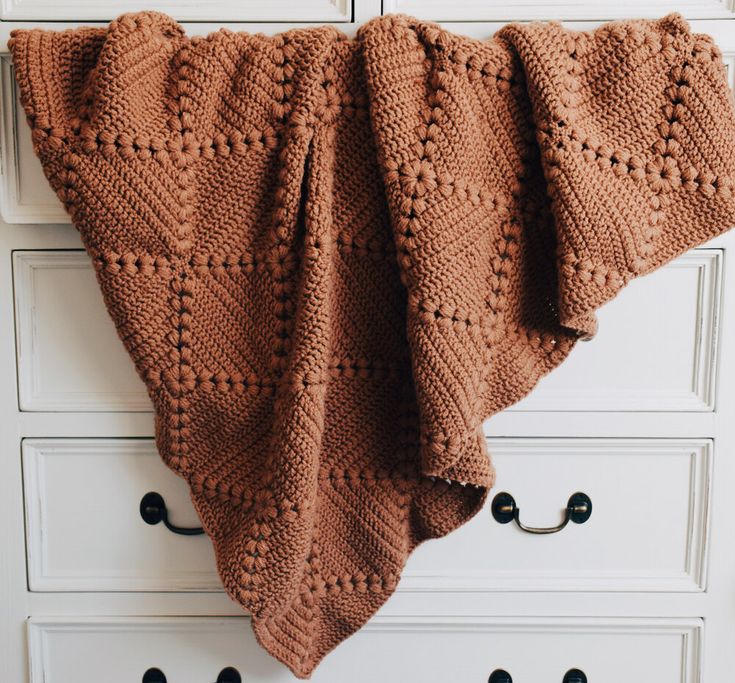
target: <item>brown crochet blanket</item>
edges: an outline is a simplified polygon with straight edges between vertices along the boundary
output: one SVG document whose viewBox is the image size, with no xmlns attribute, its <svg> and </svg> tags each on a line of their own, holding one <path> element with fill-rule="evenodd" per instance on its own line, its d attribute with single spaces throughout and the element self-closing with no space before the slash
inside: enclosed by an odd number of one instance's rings
<svg viewBox="0 0 735 683">
<path fill-rule="evenodd" d="M 735 113 L 719 52 L 709 36 L 693 34 L 680 16 L 606 24 L 592 32 L 573 32 L 555 24 L 509 25 L 484 43 L 402 15 L 376 18 L 350 40 L 331 26 L 294 30 L 272 37 L 221 30 L 204 37 L 188 37 L 174 20 L 158 12 L 125 14 L 105 27 L 62 31 L 14 30 L 10 43 L 21 98 L 47 178 L 69 211 L 95 267 L 107 308 L 156 408 L 156 444 L 165 463 L 188 482 L 198 514 L 216 549 L 218 570 L 228 595 L 251 613 L 254 632 L 266 650 L 306 678 L 327 652 L 363 625 L 394 591 L 408 554 L 421 542 L 457 529 L 480 509 L 495 479 L 481 428 L 484 419 L 518 400 L 567 356 L 578 338 L 595 334 L 595 311 L 630 281 L 735 225 Z"/>
</svg>

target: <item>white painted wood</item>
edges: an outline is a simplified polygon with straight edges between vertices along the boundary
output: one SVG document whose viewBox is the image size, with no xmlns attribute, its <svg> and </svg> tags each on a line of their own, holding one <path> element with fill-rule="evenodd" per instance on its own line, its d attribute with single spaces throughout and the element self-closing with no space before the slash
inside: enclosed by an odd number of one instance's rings
<svg viewBox="0 0 735 683">
<path fill-rule="evenodd" d="M 0 581 L 0 679 L 9 683 L 25 683 L 28 679 L 24 621 L 28 615 L 25 555 L 22 481 L 20 451 L 20 429 L 16 417 L 18 413 L 15 350 L 14 338 L 12 330 L 13 307 L 9 228 L 0 219 L 0 379 L 0 474 Z"/>
<path fill-rule="evenodd" d="M 705 590 L 709 499 L 712 462 L 711 442 L 705 440 L 545 439 L 489 439 L 489 449 L 498 473 L 496 485 L 484 510 L 456 533 L 419 547 L 409 562 L 400 589 L 429 591 L 490 590 L 549 591 L 579 590 L 624 591 L 692 591 Z M 521 511 L 520 520 L 530 526 L 551 527 L 561 522 L 569 495 L 580 490 L 592 499 L 593 514 L 585 524 L 571 524 L 556 534 L 534 535 L 519 530 L 514 523 L 502 526 L 492 518 L 490 506 L 493 496 L 504 490 L 512 494 Z"/>
<path fill-rule="evenodd" d="M 28 439 L 23 442 L 23 472 L 24 476 L 29 589 L 36 591 L 176 590 L 221 590 L 210 540 L 206 535 L 189 537 L 171 533 L 162 525 L 146 525 L 139 513 L 140 500 L 148 491 L 156 491 L 164 497 L 172 524 L 185 527 L 200 527 L 184 481 L 167 468 L 158 455 L 152 440 Z"/>
<path fill-rule="evenodd" d="M 383 0 L 384 13 L 399 12 L 425 19 L 444 22 L 459 21 L 475 21 L 480 22 L 530 20 L 591 20 L 602 21 L 635 17 L 648 18 L 657 18 L 669 12 L 678 12 L 688 19 L 733 18 L 733 0 L 603 0 L 596 2 L 585 0 L 516 0 L 512 4 L 498 0 Z"/>
<path fill-rule="evenodd" d="M 494 669 L 503 668 L 517 681 L 561 681 L 568 669 L 581 668 L 593 683 L 621 683 L 635 673 L 635 680 L 688 683 L 699 681 L 703 624 L 699 619 L 676 618 L 662 619 L 521 618 L 391 618 L 378 616 L 331 654 L 311 679 L 315 683 L 395 681 L 421 681 L 425 683 L 444 683 L 448 681 L 485 681 Z M 34 618 L 29 621 L 31 683 L 97 683 L 102 672 L 106 683 L 127 683 L 140 680 L 145 669 L 158 667 L 172 683 L 199 683 L 213 680 L 224 666 L 235 666 L 245 681 L 278 683 L 297 680 L 256 646 L 246 619 L 157 618 L 151 619 L 117 619 L 109 618 L 63 619 Z"/>
<path fill-rule="evenodd" d="M 735 481 L 735 458 L 729 457 L 735 450 L 735 382 L 731 381 L 735 374 L 735 274 L 732 269 L 735 241 L 735 232 L 731 231 L 726 237 L 726 263 L 722 285 L 724 294 L 719 335 L 721 339 L 721 358 L 718 364 L 719 385 L 717 399 L 717 422 L 712 433 L 717 454 L 723 457 L 715 457 L 712 470 L 712 490 L 711 531 L 708 554 L 707 597 L 711 609 L 706 617 L 707 631 L 704 668 L 701 683 L 717 683 L 728 678 L 735 669 L 735 654 L 732 647 L 732 637 L 735 632 L 735 613 L 732 607 L 735 603 L 735 544 L 731 542 L 735 534 L 735 497 L 732 492 Z"/>
<path fill-rule="evenodd" d="M 352 4 L 353 8 L 353 26 L 361 24 L 381 14 L 383 9 L 383 0 L 353 0 Z M 343 26 L 339 28 L 345 32 L 350 33 L 352 27 L 348 26 Z"/>
<path fill-rule="evenodd" d="M 603 306 L 598 315 L 599 330 L 594 339 L 586 343 L 578 343 L 561 367 L 541 379 L 535 391 L 510 409 L 542 411 L 570 410 L 665 411 L 712 410 L 714 406 L 717 339 L 720 306 L 722 251 L 715 249 L 698 249 L 691 251 L 650 275 L 634 280 L 614 300 Z M 665 301 L 677 302 L 675 306 L 662 306 Z"/>
<path fill-rule="evenodd" d="M 150 410 L 151 404 L 143 383 L 135 372 L 133 363 L 127 354 L 107 313 L 88 256 L 82 251 L 17 251 L 13 255 L 20 410 L 38 411 L 49 410 L 75 411 Z"/>
<path fill-rule="evenodd" d="M 295 21 L 314 22 L 344 22 L 352 20 L 352 0 L 300 0 L 296 3 L 291 0 L 270 0 L 266 3 L 255 0 L 218 0 L 207 2 L 198 2 L 194 0 L 152 0 L 145 2 L 130 0 L 107 0 L 103 3 L 92 0 L 71 0 L 61 5 L 50 0 L 2 0 L 0 7 L 0 19 L 7 21 L 37 21 L 51 18 L 66 21 L 110 21 L 125 12 L 139 11 L 144 9 L 165 12 L 180 21 L 198 21 L 291 22 Z"/>
</svg>

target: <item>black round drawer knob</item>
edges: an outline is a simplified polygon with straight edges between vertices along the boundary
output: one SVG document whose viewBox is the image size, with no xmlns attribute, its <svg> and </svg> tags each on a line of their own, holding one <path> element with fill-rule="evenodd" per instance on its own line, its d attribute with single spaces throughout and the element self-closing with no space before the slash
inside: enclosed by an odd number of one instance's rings
<svg viewBox="0 0 735 683">
<path fill-rule="evenodd" d="M 225 667 L 220 673 L 217 678 L 216 683 L 241 683 L 241 677 L 239 673 L 235 668 L 231 667 Z"/>
<path fill-rule="evenodd" d="M 589 683 L 586 675 L 582 670 L 578 669 L 570 669 L 565 675 L 563 679 L 563 683 Z"/>
<path fill-rule="evenodd" d="M 523 524 L 520 520 L 520 509 L 512 495 L 506 492 L 500 492 L 494 498 L 491 505 L 491 511 L 494 518 L 499 524 L 506 524 L 514 520 L 521 530 L 533 534 L 549 534 L 558 532 L 565 528 L 570 521 L 576 524 L 583 524 L 589 519 L 592 513 L 592 501 L 584 492 L 577 492 L 571 495 L 567 503 L 564 517 L 561 523 L 552 527 L 533 527 Z"/>
<path fill-rule="evenodd" d="M 174 533 L 181 535 L 200 535 L 204 533 L 204 529 L 200 527 L 192 528 L 186 528 L 178 527 L 170 523 L 165 502 L 162 496 L 156 492 L 149 492 L 141 499 L 139 509 L 141 517 L 147 524 L 154 525 L 163 522 L 167 529 Z M 154 681 L 148 682 L 143 683 L 155 683 Z"/>
<path fill-rule="evenodd" d="M 165 675 L 160 669 L 156 668 L 149 668 L 144 674 L 142 678 L 142 683 L 168 683 Z"/>
<path fill-rule="evenodd" d="M 497 669 L 491 673 L 487 683 L 513 683 L 513 679 L 507 671 L 501 669 Z"/>
</svg>

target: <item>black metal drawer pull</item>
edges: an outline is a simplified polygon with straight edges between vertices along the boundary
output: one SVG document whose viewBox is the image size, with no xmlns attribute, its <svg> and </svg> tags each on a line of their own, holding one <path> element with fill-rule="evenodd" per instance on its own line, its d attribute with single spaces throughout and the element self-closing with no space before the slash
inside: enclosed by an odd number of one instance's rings
<svg viewBox="0 0 735 683">
<path fill-rule="evenodd" d="M 232 667 L 226 667 L 218 675 L 215 683 L 241 683 L 241 677 L 238 671 Z M 142 683 L 168 683 L 165 675 L 159 668 L 150 668 L 143 674 Z"/>
<path fill-rule="evenodd" d="M 564 676 L 562 683 L 589 683 L 584 672 L 578 669 L 570 669 Z M 498 669 L 492 672 L 488 680 L 488 683 L 513 683 L 513 680 L 510 674 L 506 670 Z"/>
<path fill-rule="evenodd" d="M 577 524 L 582 524 L 590 518 L 592 511 L 592 501 L 585 493 L 577 492 L 571 495 L 567 504 L 563 521 L 558 526 L 541 528 L 526 526 L 519 520 L 520 510 L 512 495 L 506 492 L 496 494 L 491 506 L 492 515 L 497 522 L 504 524 L 515 521 L 519 528 L 526 532 L 534 534 L 547 534 L 559 532 L 571 521 Z M 569 683 L 576 683 L 571 678 Z"/>
<path fill-rule="evenodd" d="M 154 525 L 162 521 L 167 528 L 174 533 L 182 535 L 200 535 L 204 533 L 203 528 L 183 528 L 175 526 L 169 522 L 167 510 L 165 502 L 161 495 L 156 492 L 149 492 L 141 499 L 140 506 L 140 514 L 142 518 L 147 524 Z M 143 683 L 155 683 L 154 681 L 146 682 Z M 220 683 L 228 683 L 230 682 L 224 681 Z"/>
</svg>

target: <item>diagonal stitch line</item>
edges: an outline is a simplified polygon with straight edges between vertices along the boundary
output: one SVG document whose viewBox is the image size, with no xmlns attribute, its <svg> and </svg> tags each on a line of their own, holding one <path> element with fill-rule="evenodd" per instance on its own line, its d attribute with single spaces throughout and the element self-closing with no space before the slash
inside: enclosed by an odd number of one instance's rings
<svg viewBox="0 0 735 683">
<path fill-rule="evenodd" d="M 400 519 L 395 520 L 395 525 L 386 524 L 386 520 L 395 519 L 395 510 L 386 506 L 380 496 L 372 494 L 370 498 L 371 506 L 379 506 L 381 510 L 387 514 L 386 519 L 382 518 L 376 507 L 365 506 L 362 514 L 369 516 L 364 518 L 367 523 L 371 517 L 373 521 L 367 525 L 372 533 L 381 541 L 391 549 L 391 554 L 384 553 L 384 557 L 393 563 L 404 551 L 403 545 L 397 545 L 402 537 Z M 333 513 L 339 514 L 347 528 L 354 528 L 357 524 L 356 519 L 348 515 L 344 510 L 356 510 L 355 500 L 360 498 L 346 483 L 341 485 L 332 485 L 331 492 L 342 500 L 343 506 L 334 505 Z M 375 545 L 376 552 L 383 553 L 380 547 L 380 543 L 376 540 Z M 385 531 L 380 529 L 381 524 L 386 526 Z M 354 562 L 354 558 L 349 558 L 349 562 Z M 348 501 L 348 492 L 352 499 Z M 388 532 L 392 532 L 392 536 Z"/>
<path fill-rule="evenodd" d="M 212 304 L 219 304 L 218 309 L 224 313 L 228 319 L 244 329 L 253 329 L 257 330 L 261 328 L 247 307 L 235 306 L 236 300 L 230 290 L 221 282 L 215 278 L 211 278 L 206 281 L 201 278 L 198 281 L 200 287 L 205 287 L 212 296 L 207 300 Z M 260 359 L 247 357 L 241 353 L 237 353 L 241 362 L 247 365 L 247 370 L 269 378 L 274 377 Z M 224 339 L 217 339 L 217 347 L 221 358 L 229 358 L 230 353 L 223 345 Z M 261 336 L 260 348 L 266 348 L 269 344 L 270 340 Z M 212 286 L 217 288 L 217 293 L 213 292 Z M 203 306 L 205 297 L 200 297 Z M 245 371 L 240 366 L 239 371 Z M 235 365 L 242 365 L 239 361 Z"/>
<path fill-rule="evenodd" d="M 166 237 L 169 237 L 167 224 L 155 210 L 146 202 L 133 200 L 138 196 L 142 196 L 142 191 L 131 186 L 118 185 L 118 190 L 130 199 L 131 203 L 127 210 L 133 209 L 137 215 L 143 217 L 155 227 L 153 232 L 158 238 L 164 253 L 168 253 L 166 241 Z M 86 186 L 84 201 L 88 208 L 93 207 L 98 217 L 106 215 L 111 219 L 110 223 L 117 225 L 122 224 L 123 206 L 116 203 L 114 212 L 102 198 L 98 198 L 98 186 L 102 180 L 98 177 L 94 177 L 94 186 L 81 174 L 78 181 Z M 118 178 L 119 183 L 124 183 L 124 178 Z"/>
</svg>

